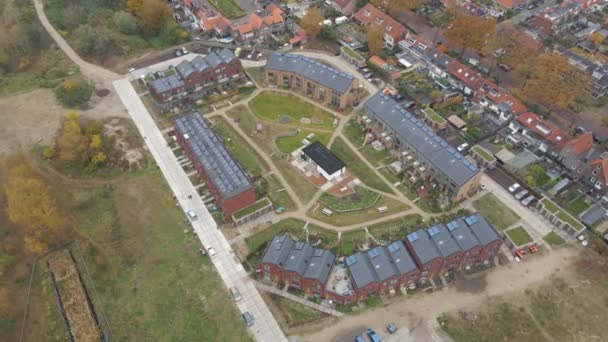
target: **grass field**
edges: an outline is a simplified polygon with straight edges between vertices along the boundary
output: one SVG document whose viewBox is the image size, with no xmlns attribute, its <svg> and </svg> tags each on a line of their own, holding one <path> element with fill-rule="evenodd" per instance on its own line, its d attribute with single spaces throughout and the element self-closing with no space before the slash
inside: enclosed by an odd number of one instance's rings
<svg viewBox="0 0 608 342">
<path fill-rule="evenodd" d="M 550 232 L 550 233 L 544 236 L 543 239 L 546 242 L 550 245 L 552 246 L 556 246 L 563 245 L 565 242 L 565 240 L 559 236 L 559 235 L 554 232 Z"/>
<path fill-rule="evenodd" d="M 310 201 L 314 196 L 317 190 L 300 172 L 288 164 L 287 159 L 281 158 L 283 159 L 274 159 L 273 161 L 276 166 L 280 171 L 283 176 L 299 197 L 302 202 L 306 203 Z"/>
<path fill-rule="evenodd" d="M 251 340 L 234 305 L 218 274 L 208 258 L 202 258 L 199 254 L 200 243 L 183 223 L 184 213 L 175 207 L 171 194 L 160 173 L 155 167 L 142 171 L 123 175 L 110 186 L 64 184 L 55 179 L 53 186 L 59 203 L 70 214 L 76 230 L 79 249 L 77 256 L 80 264 L 87 266 L 100 299 L 95 305 L 98 311 L 103 308 L 108 316 L 113 334 L 117 340 L 185 340 L 199 340 L 246 341 Z M 40 341 L 38 331 L 44 331 L 48 317 L 57 314 L 56 309 L 42 307 L 32 311 L 27 330 L 34 333 L 29 340 Z M 52 293 L 42 293 L 52 305 L 56 305 Z M 93 286 L 88 278 L 84 280 L 90 290 Z M 228 324 L 232 329 L 224 328 Z"/>
<path fill-rule="evenodd" d="M 520 218 L 514 211 L 507 207 L 492 194 L 488 194 L 473 202 L 474 208 L 487 218 L 490 223 L 498 230 L 504 230 L 517 222 Z"/>
<path fill-rule="evenodd" d="M 267 171 L 269 168 L 265 161 L 258 155 L 252 147 L 251 148 L 242 137 L 228 125 L 223 118 L 215 118 L 213 122 L 218 132 L 222 137 L 225 145 L 235 159 L 254 177 L 260 176 L 263 172 Z"/>
<path fill-rule="evenodd" d="M 225 16 L 229 19 L 235 19 L 244 16 L 246 13 L 232 0 L 209 0 L 209 2 L 221 12 Z"/>
<path fill-rule="evenodd" d="M 262 86 L 265 85 L 264 76 L 264 67 L 249 67 L 251 68 L 246 68 L 246 71 L 253 79 L 258 85 L 258 86 Z"/>
<path fill-rule="evenodd" d="M 508 235 L 515 244 L 516 246 L 520 246 L 524 245 L 533 241 L 532 237 L 529 234 L 522 226 L 519 226 L 514 228 L 507 231 L 506 230 L 506 235 Z"/>
<path fill-rule="evenodd" d="M 362 146 L 364 139 L 364 135 L 362 134 L 360 126 L 356 122 L 352 122 L 345 126 L 344 130 L 344 134 L 347 138 L 354 146 L 359 147 L 359 150 L 363 155 L 370 163 L 374 165 L 379 166 L 387 164 L 390 160 L 390 155 L 387 150 L 379 151 L 376 150 L 369 144 Z"/>
<path fill-rule="evenodd" d="M 349 210 L 365 208 L 373 205 L 379 196 L 379 194 L 358 185 L 355 189 L 355 193 L 345 196 L 337 197 L 327 193 L 322 194 L 319 199 L 322 202 L 329 208 L 333 210 Z"/>
<path fill-rule="evenodd" d="M 374 205 L 368 208 L 345 212 L 335 212 L 330 216 L 324 215 L 321 211 L 325 206 L 319 202 L 319 206 L 316 210 L 314 205 L 307 213 L 307 215 L 323 222 L 338 226 L 345 226 L 364 222 L 408 210 L 410 207 L 405 204 L 386 196 L 381 196 L 375 203 Z M 377 209 L 377 207 L 388 206 L 388 211 L 381 214 Z"/>
<path fill-rule="evenodd" d="M 325 316 L 320 312 L 307 307 L 303 305 L 289 300 L 282 297 L 273 296 L 273 300 L 282 313 L 288 326 L 296 326 L 316 320 Z"/>
<path fill-rule="evenodd" d="M 275 92 L 266 91 L 259 94 L 250 101 L 249 105 L 251 110 L 256 116 L 264 120 L 277 123 L 281 123 L 280 118 L 283 117 L 289 118 L 289 122 L 282 122 L 288 124 L 301 126 L 306 124 L 301 123 L 301 119 L 306 118 L 311 119 L 310 127 L 323 128 L 331 130 L 333 119 L 331 114 L 311 104 L 304 101 L 293 95 L 288 95 Z"/>
<path fill-rule="evenodd" d="M 268 184 L 267 195 L 271 200 L 276 208 L 281 207 L 285 208 L 285 211 L 291 211 L 295 209 L 295 204 L 287 192 L 283 190 L 283 187 L 275 175 L 273 174 L 266 177 L 266 180 Z"/>
<path fill-rule="evenodd" d="M 346 165 L 346 168 L 354 174 L 364 183 L 368 186 L 375 189 L 389 193 L 393 193 L 391 189 L 383 180 L 378 177 L 376 173 L 363 163 L 344 141 L 339 137 L 334 140 L 330 150 L 335 153 Z"/>
<path fill-rule="evenodd" d="M 368 230 L 371 235 L 378 239 L 389 240 L 400 238 L 404 238 L 409 233 L 423 227 L 422 222 L 422 217 L 417 214 L 409 214 L 398 219 L 369 226 L 368 225 Z"/>
<path fill-rule="evenodd" d="M 290 153 L 302 146 L 302 140 L 306 138 L 311 133 L 315 134 L 315 138 L 311 140 L 311 142 L 320 141 L 323 145 L 327 145 L 331 136 L 331 132 L 326 132 L 307 130 L 300 130 L 300 132 L 293 136 L 285 137 L 281 137 L 276 139 L 276 143 L 279 150 L 283 153 Z"/>
</svg>

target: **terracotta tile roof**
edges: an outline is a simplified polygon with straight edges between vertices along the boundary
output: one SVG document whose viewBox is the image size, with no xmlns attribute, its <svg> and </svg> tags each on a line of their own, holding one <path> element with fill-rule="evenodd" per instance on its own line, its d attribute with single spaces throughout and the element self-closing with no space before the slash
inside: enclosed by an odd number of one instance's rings
<svg viewBox="0 0 608 342">
<path fill-rule="evenodd" d="M 531 112 L 526 112 L 517 117 L 517 119 L 521 124 L 529 129 L 544 139 L 551 142 L 559 147 L 562 146 L 570 140 L 570 138 L 568 134 L 549 122 L 545 120 L 540 119 L 537 115 Z"/>
<path fill-rule="evenodd" d="M 369 62 L 375 65 L 380 68 L 383 68 L 387 66 L 387 62 L 383 60 L 383 59 L 376 55 L 373 55 L 373 56 L 369 58 Z"/>
<path fill-rule="evenodd" d="M 595 167 L 599 165 L 601 169 L 601 174 L 603 178 L 604 185 L 608 185 L 608 158 L 602 158 L 600 159 L 596 159 L 591 161 L 590 164 L 591 167 Z"/>
<path fill-rule="evenodd" d="M 384 33 L 389 35 L 398 42 L 404 36 L 407 31 L 405 27 L 390 16 L 374 6 L 370 2 L 354 14 L 354 18 L 362 24 L 364 25 L 377 24 L 384 28 Z"/>
<path fill-rule="evenodd" d="M 448 65 L 448 71 L 453 77 L 457 78 L 474 91 L 478 90 L 481 86 L 484 80 L 482 76 L 477 72 L 468 67 L 454 59 L 452 59 Z"/>
<path fill-rule="evenodd" d="M 576 137 L 571 140 L 566 144 L 573 148 L 573 155 L 578 156 L 586 152 L 594 146 L 593 135 L 591 132 L 587 132 Z"/>
<path fill-rule="evenodd" d="M 524 2 L 521 0 L 496 0 L 496 4 L 497 3 L 501 6 L 507 9 L 510 9 Z"/>
</svg>

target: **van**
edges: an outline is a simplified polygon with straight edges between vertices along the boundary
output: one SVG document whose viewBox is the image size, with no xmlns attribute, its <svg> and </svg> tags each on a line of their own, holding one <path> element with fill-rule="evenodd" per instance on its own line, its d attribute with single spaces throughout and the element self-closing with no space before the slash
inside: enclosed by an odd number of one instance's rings
<svg viewBox="0 0 608 342">
<path fill-rule="evenodd" d="M 197 214 L 192 210 L 188 210 L 187 213 L 188 218 L 192 221 L 195 221 L 197 218 Z"/>
<path fill-rule="evenodd" d="M 232 287 L 230 290 L 234 300 L 237 302 L 241 300 L 241 296 L 240 293 L 236 287 Z"/>
<path fill-rule="evenodd" d="M 255 324 L 255 320 L 253 316 L 250 312 L 246 311 L 248 312 L 243 313 L 242 316 L 247 326 L 250 327 Z"/>
</svg>

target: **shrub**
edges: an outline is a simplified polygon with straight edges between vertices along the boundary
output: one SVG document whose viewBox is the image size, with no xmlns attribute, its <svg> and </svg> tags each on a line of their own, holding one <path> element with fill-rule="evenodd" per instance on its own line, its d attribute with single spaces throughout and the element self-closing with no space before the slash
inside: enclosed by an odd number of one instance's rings
<svg viewBox="0 0 608 342">
<path fill-rule="evenodd" d="M 56 153 L 56 149 L 53 147 L 48 146 L 44 148 L 43 153 L 43 157 L 46 159 L 51 159 L 55 157 Z"/>
<path fill-rule="evenodd" d="M 132 14 L 123 11 L 119 11 L 114 14 L 112 18 L 117 30 L 123 33 L 128 34 L 134 34 L 137 30 L 137 23 L 135 18 Z"/>
<path fill-rule="evenodd" d="M 93 87 L 83 80 L 70 79 L 65 81 L 58 86 L 55 90 L 55 94 L 57 99 L 62 105 L 70 107 L 79 106 L 85 104 L 89 100 L 91 96 L 93 91 Z"/>
<path fill-rule="evenodd" d="M 111 38 L 104 32 L 99 30 L 88 24 L 80 25 L 75 32 L 75 45 L 78 52 L 86 56 L 96 56 L 104 54 L 111 43 Z"/>
</svg>

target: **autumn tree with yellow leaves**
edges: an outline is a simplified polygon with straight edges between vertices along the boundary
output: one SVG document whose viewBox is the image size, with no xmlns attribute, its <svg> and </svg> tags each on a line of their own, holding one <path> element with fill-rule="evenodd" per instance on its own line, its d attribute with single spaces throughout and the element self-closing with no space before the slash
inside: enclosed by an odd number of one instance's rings
<svg viewBox="0 0 608 342">
<path fill-rule="evenodd" d="M 476 51 L 480 51 L 488 41 L 489 41 L 494 37 L 496 29 L 496 19 L 486 19 L 476 16 L 458 14 L 445 32 L 446 39 L 453 45 L 461 48 L 461 56 L 466 49 L 472 49 Z"/>
<path fill-rule="evenodd" d="M 6 197 L 7 201 L 6 210 L 10 221 L 17 226 L 28 250 L 36 254 L 41 254 L 54 244 L 61 233 L 65 228 L 66 221 L 57 206 L 48 186 L 40 175 L 22 158 L 6 161 Z"/>
<path fill-rule="evenodd" d="M 381 52 L 384 46 L 384 34 L 382 26 L 376 25 L 372 25 L 368 27 L 367 34 L 367 41 L 369 50 L 374 54 Z"/>
<path fill-rule="evenodd" d="M 320 24 L 324 19 L 324 18 L 319 8 L 314 7 L 309 9 L 307 13 L 301 18 L 300 22 L 300 26 L 305 30 L 308 35 L 317 36 L 320 32 L 322 28 Z"/>
</svg>

